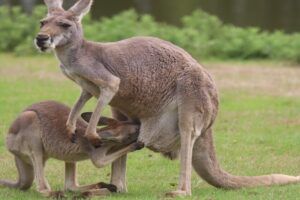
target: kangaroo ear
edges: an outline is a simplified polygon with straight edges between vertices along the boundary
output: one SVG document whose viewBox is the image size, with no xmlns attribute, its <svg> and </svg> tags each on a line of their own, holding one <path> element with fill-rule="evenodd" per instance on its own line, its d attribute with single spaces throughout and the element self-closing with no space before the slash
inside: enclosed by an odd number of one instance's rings
<svg viewBox="0 0 300 200">
<path fill-rule="evenodd" d="M 93 0 L 79 0 L 76 4 L 69 9 L 69 11 L 70 11 L 76 15 L 74 16 L 76 16 L 81 20 L 83 16 L 87 14 L 90 10 L 93 2 Z"/>
<path fill-rule="evenodd" d="M 100 126 L 110 126 L 115 125 L 119 123 L 119 121 L 111 118 L 105 117 L 100 117 L 100 118 L 97 125 Z M 91 118 L 92 114 L 92 112 L 84 112 L 86 113 L 82 113 L 81 116 L 82 117 L 84 121 L 89 122 Z"/>
<path fill-rule="evenodd" d="M 63 6 L 63 0 L 44 0 L 45 3 L 48 8 L 48 13 L 50 14 L 55 11 L 59 10 L 63 10 L 62 4 Z"/>
</svg>

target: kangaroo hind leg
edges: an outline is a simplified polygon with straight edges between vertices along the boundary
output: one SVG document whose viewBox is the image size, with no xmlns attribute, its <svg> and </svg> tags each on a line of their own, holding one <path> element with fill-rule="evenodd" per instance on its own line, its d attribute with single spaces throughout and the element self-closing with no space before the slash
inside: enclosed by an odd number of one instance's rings
<svg viewBox="0 0 300 200">
<path fill-rule="evenodd" d="M 167 196 L 171 196 L 173 197 L 178 196 L 182 196 L 191 195 L 191 183 L 192 161 L 192 152 L 194 144 L 196 140 L 201 134 L 203 126 L 202 114 L 198 110 L 194 109 L 192 103 L 187 103 L 185 104 L 181 104 L 178 109 L 179 120 L 180 142 L 181 145 L 180 150 L 180 168 L 179 181 L 178 190 L 167 193 Z"/>
<path fill-rule="evenodd" d="M 114 161 L 111 166 L 111 179 L 110 183 L 116 186 L 117 186 L 117 191 L 120 192 L 124 193 L 127 192 L 126 175 L 126 168 L 127 158 L 127 154 L 124 155 Z M 126 121 L 130 120 L 129 118 L 115 108 L 112 108 L 112 114 L 115 119 L 122 121 Z"/>
<path fill-rule="evenodd" d="M 115 186 L 111 184 L 107 184 L 102 182 L 88 185 L 80 186 L 79 185 L 77 181 L 77 167 L 76 162 L 69 162 L 71 163 L 65 162 L 65 188 L 66 192 L 67 190 L 76 192 L 80 192 L 82 193 L 92 191 L 99 190 L 97 194 L 99 194 L 99 196 L 102 190 L 102 194 L 101 195 L 105 195 L 109 193 L 110 192 L 116 192 L 116 186 Z"/>
</svg>

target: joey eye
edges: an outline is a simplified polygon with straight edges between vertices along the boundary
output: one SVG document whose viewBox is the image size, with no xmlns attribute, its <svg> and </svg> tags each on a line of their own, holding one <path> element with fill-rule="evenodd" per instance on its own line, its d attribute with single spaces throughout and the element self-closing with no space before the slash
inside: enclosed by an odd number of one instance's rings
<svg viewBox="0 0 300 200">
<path fill-rule="evenodd" d="M 71 27 L 71 24 L 65 23 L 59 23 L 58 25 L 61 27 L 66 29 L 67 28 Z"/>
</svg>

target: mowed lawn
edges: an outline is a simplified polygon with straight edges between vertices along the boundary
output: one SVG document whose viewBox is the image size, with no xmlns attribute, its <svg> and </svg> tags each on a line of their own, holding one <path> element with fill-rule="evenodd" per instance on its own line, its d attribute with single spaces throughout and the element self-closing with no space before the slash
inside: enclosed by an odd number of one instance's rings
<svg viewBox="0 0 300 200">
<path fill-rule="evenodd" d="M 205 64 L 206 68 L 213 74 L 220 92 L 220 111 L 214 127 L 217 152 L 219 160 L 224 169 L 234 174 L 241 175 L 257 175 L 273 173 L 283 173 L 300 176 L 300 67 L 282 63 L 250 62 L 245 63 L 233 62 L 220 63 L 210 62 Z M 60 101 L 70 105 L 74 103 L 80 92 L 79 88 L 61 74 L 54 56 L 16 57 L 9 55 L 0 55 L 0 179 L 16 179 L 17 174 L 12 155 L 6 150 L 5 139 L 9 125 L 22 110 L 33 103 L 49 99 Z M 105 198 L 109 199 L 164 199 L 164 193 L 176 189 L 179 169 L 178 161 L 168 161 L 158 154 L 145 149 L 138 152 L 133 153 L 128 156 L 128 168 L 127 177 L 129 190 L 127 194 L 115 194 Z M 300 199 L 300 185 L 278 186 L 262 188 L 255 188 L 229 191 L 214 188 L 206 183 L 193 173 L 192 187 L 194 195 L 185 199 L 201 199 L 205 200 L 226 199 L 289 199 L 293 200 Z M 103 181 L 109 182 L 110 172 L 110 167 L 99 169 L 95 168 L 89 161 L 79 163 L 78 178 L 81 185 Z M 64 166 L 63 162 L 55 160 L 49 160 L 46 167 L 46 174 L 50 184 L 55 191 L 63 188 Z M 41 199 L 40 195 L 35 191 L 35 184 L 30 190 L 25 192 L 0 187 L 0 199 Z M 91 101 L 84 110 L 91 110 L 95 104 L 95 101 Z M 104 114 L 109 114 L 108 107 Z M 67 195 L 71 198 L 72 194 Z"/>
</svg>

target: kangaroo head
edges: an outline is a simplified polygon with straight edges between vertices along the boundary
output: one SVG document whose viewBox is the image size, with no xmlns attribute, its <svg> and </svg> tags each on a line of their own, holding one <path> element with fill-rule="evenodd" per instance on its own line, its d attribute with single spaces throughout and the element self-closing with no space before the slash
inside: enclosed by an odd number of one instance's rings
<svg viewBox="0 0 300 200">
<path fill-rule="evenodd" d="M 136 123 L 124 121 L 119 121 L 111 118 L 105 117 L 101 117 L 98 123 L 99 126 L 106 126 L 97 130 L 98 133 L 104 141 L 105 140 L 123 143 L 129 143 L 134 141 L 137 139 L 139 132 L 140 125 Z M 89 122 L 91 118 L 92 113 L 90 112 L 85 112 L 87 113 L 82 113 L 81 116 L 86 122 Z"/>
<path fill-rule="evenodd" d="M 80 41 L 83 37 L 83 32 L 81 22 L 82 17 L 89 12 L 93 1 L 91 0 L 80 0 L 72 7 L 68 10 L 64 10 L 62 6 L 64 0 L 44 0 L 44 1 L 48 8 L 48 13 L 46 17 L 40 21 L 40 30 L 35 40 L 35 43 L 38 48 L 39 49 L 44 52 L 48 50 L 52 50 L 56 48 L 61 47 Z"/>
</svg>

